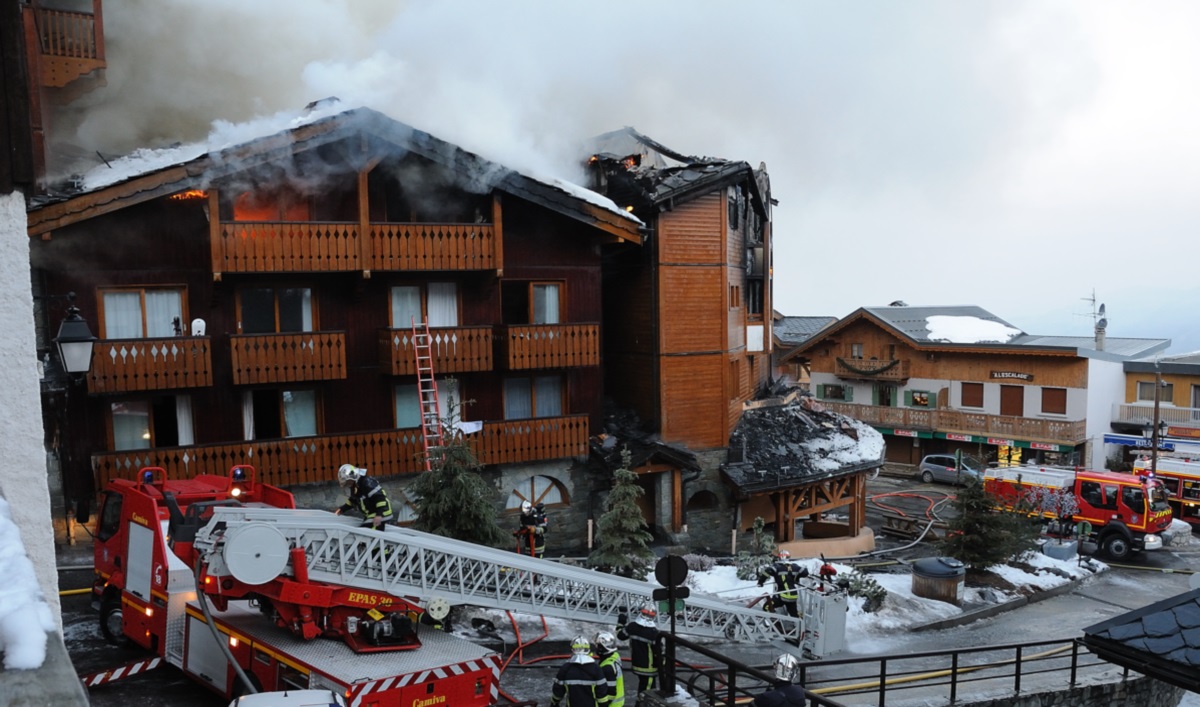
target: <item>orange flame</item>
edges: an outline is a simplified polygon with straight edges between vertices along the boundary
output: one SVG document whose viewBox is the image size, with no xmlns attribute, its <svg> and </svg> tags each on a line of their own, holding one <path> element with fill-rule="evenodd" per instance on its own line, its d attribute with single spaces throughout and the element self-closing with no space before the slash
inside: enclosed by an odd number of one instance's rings
<svg viewBox="0 0 1200 707">
<path fill-rule="evenodd" d="M 168 199 L 175 201 L 187 201 L 201 199 L 206 199 L 208 196 L 207 191 L 201 190 L 191 189 L 171 195 Z"/>
</svg>

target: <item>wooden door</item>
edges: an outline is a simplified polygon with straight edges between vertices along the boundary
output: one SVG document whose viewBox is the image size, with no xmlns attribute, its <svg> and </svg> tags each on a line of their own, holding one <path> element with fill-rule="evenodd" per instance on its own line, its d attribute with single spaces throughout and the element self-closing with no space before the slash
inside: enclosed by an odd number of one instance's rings
<svg viewBox="0 0 1200 707">
<path fill-rule="evenodd" d="M 1000 415 L 1022 417 L 1023 411 L 1024 387 L 1020 386 L 1004 385 L 1000 385 Z"/>
</svg>

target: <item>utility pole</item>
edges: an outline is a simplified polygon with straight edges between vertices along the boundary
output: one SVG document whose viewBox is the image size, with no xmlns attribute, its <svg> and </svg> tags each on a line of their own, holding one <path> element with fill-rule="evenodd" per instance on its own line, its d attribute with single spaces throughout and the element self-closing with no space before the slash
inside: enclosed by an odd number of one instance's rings
<svg viewBox="0 0 1200 707">
<path fill-rule="evenodd" d="M 1154 403 L 1153 412 L 1151 436 L 1151 443 L 1152 447 L 1150 473 L 1152 477 L 1156 475 L 1159 446 L 1160 444 L 1160 420 L 1159 422 L 1161 392 L 1163 387 L 1161 372 L 1156 370 Z"/>
</svg>

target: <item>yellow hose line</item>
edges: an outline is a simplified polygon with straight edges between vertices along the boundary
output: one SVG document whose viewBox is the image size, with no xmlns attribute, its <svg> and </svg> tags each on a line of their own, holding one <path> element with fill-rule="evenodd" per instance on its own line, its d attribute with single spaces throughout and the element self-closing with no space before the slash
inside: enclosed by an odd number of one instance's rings
<svg viewBox="0 0 1200 707">
<path fill-rule="evenodd" d="M 93 592 L 91 588 L 84 588 L 82 589 L 62 590 L 59 592 L 59 596 L 69 596 Z"/>
</svg>

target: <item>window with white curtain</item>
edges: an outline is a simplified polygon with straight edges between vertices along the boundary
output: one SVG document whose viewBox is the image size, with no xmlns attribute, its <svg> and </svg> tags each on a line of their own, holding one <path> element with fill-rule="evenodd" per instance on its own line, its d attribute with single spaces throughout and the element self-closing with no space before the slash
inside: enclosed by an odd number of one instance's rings
<svg viewBox="0 0 1200 707">
<path fill-rule="evenodd" d="M 259 334 L 309 332 L 314 331 L 314 312 L 313 295 L 310 288 L 245 288 L 239 294 L 239 331 L 243 334 Z"/>
<path fill-rule="evenodd" d="M 415 285 L 395 286 L 391 288 L 391 327 L 396 328 L 410 328 L 414 323 L 421 325 L 427 320 L 431 328 L 444 327 L 454 327 L 459 326 L 457 284 L 453 282 L 432 282 L 425 285 Z"/>
<path fill-rule="evenodd" d="M 563 384 L 561 376 L 555 375 L 505 378 L 505 419 L 523 419 L 541 417 L 554 417 L 563 415 Z"/>
<path fill-rule="evenodd" d="M 401 384 L 395 386 L 394 395 L 396 427 L 400 429 L 420 428 L 421 424 L 421 409 L 417 384 Z M 453 425 L 462 419 L 461 398 L 458 380 L 453 378 L 441 378 L 436 381 L 438 395 L 439 417 Z"/>
<path fill-rule="evenodd" d="M 119 401 L 110 403 L 109 411 L 113 436 L 113 450 L 125 450 L 194 445 L 193 421 L 190 396 L 158 396 L 150 399 Z"/>
<path fill-rule="evenodd" d="M 123 288 L 102 290 L 102 339 L 156 338 L 177 336 L 176 325 L 182 326 L 185 319 L 183 308 L 183 290 L 179 288 Z"/>
<path fill-rule="evenodd" d="M 560 323 L 560 288 L 559 284 L 535 283 L 532 287 L 532 324 L 555 324 Z"/>
<path fill-rule="evenodd" d="M 243 423 L 245 439 L 249 440 L 309 436 L 320 434 L 319 397 L 315 390 L 294 390 L 261 389 L 245 392 L 243 399 Z"/>
</svg>

